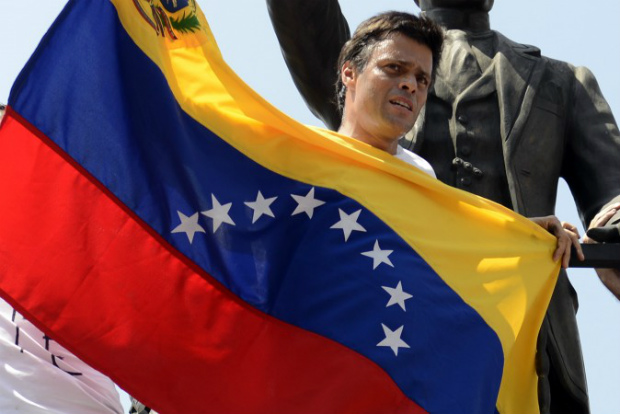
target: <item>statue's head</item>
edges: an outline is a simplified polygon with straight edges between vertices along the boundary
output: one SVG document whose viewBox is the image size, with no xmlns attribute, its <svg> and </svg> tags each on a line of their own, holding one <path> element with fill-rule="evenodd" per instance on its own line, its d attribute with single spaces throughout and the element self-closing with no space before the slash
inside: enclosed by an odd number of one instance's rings
<svg viewBox="0 0 620 414">
<path fill-rule="evenodd" d="M 439 8 L 473 10 L 483 11 L 487 12 L 490 11 L 494 4 L 494 0 L 414 0 L 417 5 L 419 6 L 422 11 L 428 11 Z"/>
</svg>

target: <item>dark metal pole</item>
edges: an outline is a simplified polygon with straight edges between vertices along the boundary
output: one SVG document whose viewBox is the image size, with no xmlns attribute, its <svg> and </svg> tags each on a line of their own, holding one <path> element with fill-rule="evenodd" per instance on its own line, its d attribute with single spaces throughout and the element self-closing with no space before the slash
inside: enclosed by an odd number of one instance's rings
<svg viewBox="0 0 620 414">
<path fill-rule="evenodd" d="M 581 244 L 585 258 L 585 261 L 578 261 L 574 248 L 570 258 L 569 267 L 574 268 L 616 268 L 620 269 L 620 243 L 615 243 L 611 244 Z"/>
</svg>

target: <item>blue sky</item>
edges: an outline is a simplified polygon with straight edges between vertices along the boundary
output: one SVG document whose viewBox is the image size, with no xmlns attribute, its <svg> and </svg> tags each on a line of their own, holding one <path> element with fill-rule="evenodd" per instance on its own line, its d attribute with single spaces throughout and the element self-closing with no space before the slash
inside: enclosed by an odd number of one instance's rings
<svg viewBox="0 0 620 414">
<path fill-rule="evenodd" d="M 589 67 L 595 74 L 616 118 L 620 117 L 620 18 L 620 2 L 609 0 L 591 0 L 587 2 L 572 0 L 526 0 L 516 1 L 498 0 L 491 12 L 491 26 L 513 40 L 540 47 L 546 56 Z M 197 0 L 209 20 L 225 59 L 246 82 L 277 107 L 303 123 L 321 125 L 306 108 L 294 87 L 281 57 L 278 45 L 270 25 L 264 0 Z M 579 295 L 580 309 L 578 316 L 593 413 L 620 413 L 620 304 L 601 284 L 592 270 L 576 270 L 569 273 Z M 20 70 L 55 17 L 65 4 L 66 0 L 0 0 L 0 102 L 6 103 L 11 85 Z M 340 0 L 343 9 L 352 27 L 371 15 L 384 10 L 400 10 L 418 12 L 413 0 Z M 560 185 L 556 214 L 563 220 L 578 224 L 579 220 L 571 196 L 565 185 Z"/>
</svg>

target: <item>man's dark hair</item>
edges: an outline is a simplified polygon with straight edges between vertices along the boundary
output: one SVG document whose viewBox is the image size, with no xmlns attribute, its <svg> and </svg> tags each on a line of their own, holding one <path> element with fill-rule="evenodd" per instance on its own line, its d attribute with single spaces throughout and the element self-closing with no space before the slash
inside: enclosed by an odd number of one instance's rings
<svg viewBox="0 0 620 414">
<path fill-rule="evenodd" d="M 343 111 L 346 89 L 341 79 L 341 70 L 344 63 L 349 61 L 357 71 L 363 71 L 377 43 L 395 34 L 401 34 L 428 47 L 432 54 L 432 61 L 433 67 L 431 76 L 433 80 L 439 63 L 444 37 L 443 31 L 436 23 L 425 17 L 420 17 L 404 12 L 389 11 L 381 13 L 366 20 L 357 27 L 351 39 L 346 42 L 341 50 L 338 61 L 338 76 L 336 86 L 336 98 L 339 110 Z"/>
</svg>

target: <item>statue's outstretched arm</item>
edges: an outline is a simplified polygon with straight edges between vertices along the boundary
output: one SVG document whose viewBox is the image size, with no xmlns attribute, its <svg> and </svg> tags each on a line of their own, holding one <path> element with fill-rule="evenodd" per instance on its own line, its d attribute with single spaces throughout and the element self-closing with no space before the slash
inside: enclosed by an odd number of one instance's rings
<svg viewBox="0 0 620 414">
<path fill-rule="evenodd" d="M 331 129 L 337 129 L 340 124 L 340 116 L 335 99 L 335 85 L 337 78 L 336 64 L 341 47 L 351 37 L 348 24 L 342 13 L 337 0 L 266 0 L 272 23 L 280 44 L 283 55 L 295 84 L 311 111 Z"/>
</svg>

